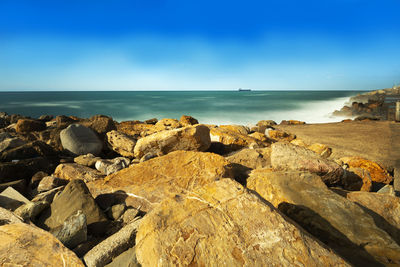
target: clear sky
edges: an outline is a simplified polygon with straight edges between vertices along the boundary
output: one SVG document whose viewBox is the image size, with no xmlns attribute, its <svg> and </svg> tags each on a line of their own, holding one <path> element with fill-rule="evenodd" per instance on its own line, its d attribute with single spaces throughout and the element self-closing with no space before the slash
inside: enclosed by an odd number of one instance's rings
<svg viewBox="0 0 400 267">
<path fill-rule="evenodd" d="M 0 0 L 0 90 L 14 91 L 19 90 L 160 90 L 235 89 L 239 88 L 266 89 L 356 89 L 362 90 L 389 87 L 400 82 L 400 0 L 320 0 L 316 1 L 282 0 L 248 0 L 244 1 L 224 0 L 106 0 Z"/>
</svg>

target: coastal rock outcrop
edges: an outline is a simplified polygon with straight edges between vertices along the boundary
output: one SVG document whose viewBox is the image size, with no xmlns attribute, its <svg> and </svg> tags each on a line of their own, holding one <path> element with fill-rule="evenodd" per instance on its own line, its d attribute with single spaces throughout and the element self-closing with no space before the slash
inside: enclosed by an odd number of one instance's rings
<svg viewBox="0 0 400 267">
<path fill-rule="evenodd" d="M 25 224 L 10 224 L 6 225 L 0 226 L 0 265 L 5 266 L 60 266 L 85 267 L 79 259 L 74 253 L 67 248 L 51 234 L 41 229 Z"/>
<path fill-rule="evenodd" d="M 146 137 L 144 137 L 138 140 L 134 149 L 134 154 L 136 158 L 142 158 L 145 154 L 150 153 L 157 155 L 167 154 L 173 151 L 181 150 L 190 151 L 206 151 L 210 147 L 211 143 L 209 131 L 209 128 L 203 125 L 198 125 L 194 126 L 188 126 L 183 128 L 166 131 L 162 131 Z"/>
<path fill-rule="evenodd" d="M 26 119 L 20 119 L 17 121 L 16 128 L 16 132 L 19 133 L 24 133 L 37 131 L 41 131 L 46 129 L 46 124 L 42 121 L 38 120 Z"/>
<path fill-rule="evenodd" d="M 120 132 L 114 130 L 107 133 L 107 139 L 108 143 L 114 151 L 125 157 L 133 158 L 134 156 L 134 148 L 136 144 L 136 139 L 132 138 L 132 137 Z"/>
<path fill-rule="evenodd" d="M 198 120 L 190 116 L 184 115 L 182 115 L 179 121 L 179 123 L 183 126 L 187 126 L 199 124 Z"/>
<path fill-rule="evenodd" d="M 136 253 L 138 262 L 143 266 L 171 265 L 184 266 L 262 266 L 266 265 L 273 266 L 350 266 L 332 251 L 323 246 L 317 241 L 302 230 L 286 220 L 276 209 L 253 194 L 231 179 L 224 179 L 209 184 L 186 194 L 178 194 L 165 200 L 142 219 L 136 238 Z"/>
<path fill-rule="evenodd" d="M 323 158 L 314 152 L 306 148 L 287 143 L 280 142 L 272 144 L 271 159 L 271 164 L 274 169 L 281 170 L 288 170 L 307 171 L 318 174 L 327 185 L 341 184 L 344 171 L 341 166 L 334 162 Z"/>
<path fill-rule="evenodd" d="M 400 264 L 400 246 L 384 231 L 377 226 L 373 218 L 358 205 L 335 193 L 328 189 L 318 176 L 309 173 L 299 172 L 274 172 L 267 170 L 253 170 L 247 184 L 250 189 L 254 190 L 284 213 L 345 258 L 351 263 L 357 266 L 374 264 L 379 266 L 379 262 L 386 265 L 393 264 Z"/>
<path fill-rule="evenodd" d="M 103 147 L 103 143 L 99 139 L 95 133 L 91 129 L 79 124 L 71 124 L 65 129 L 60 132 L 60 137 L 63 148 L 71 152 L 76 155 L 84 155 L 90 153 L 96 155 L 100 153 Z"/>
<path fill-rule="evenodd" d="M 78 164 L 74 163 L 73 163 L 64 163 L 66 164 L 62 164 L 58 165 L 54 172 L 54 176 L 63 179 L 70 181 L 76 179 L 81 179 L 85 181 L 86 182 L 92 181 L 104 178 L 104 175 L 98 171 L 94 169 Z"/>
<path fill-rule="evenodd" d="M 210 153 L 187 151 L 176 151 L 160 157 L 157 157 L 139 164 L 133 165 L 114 174 L 108 176 L 102 180 L 98 180 L 88 183 L 88 187 L 94 196 L 102 194 L 111 193 L 120 194 L 126 197 L 126 203 L 135 207 L 141 207 L 141 210 L 150 210 L 154 204 L 158 203 L 165 198 L 171 195 L 187 191 L 225 177 L 233 177 L 229 165 L 231 164 L 221 156 Z"/>
</svg>

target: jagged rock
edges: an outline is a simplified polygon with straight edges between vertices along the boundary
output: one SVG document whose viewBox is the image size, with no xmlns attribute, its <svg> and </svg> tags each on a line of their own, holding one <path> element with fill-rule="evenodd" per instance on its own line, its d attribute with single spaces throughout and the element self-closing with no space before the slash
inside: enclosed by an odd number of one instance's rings
<svg viewBox="0 0 400 267">
<path fill-rule="evenodd" d="M 26 180 L 22 179 L 21 180 L 11 181 L 13 182 L 1 183 L 0 186 L 0 192 L 4 191 L 6 188 L 11 187 L 13 188 L 20 193 L 24 195 L 28 194 L 27 193 Z"/>
<path fill-rule="evenodd" d="M 7 161 L 27 159 L 31 158 L 40 157 L 53 157 L 57 155 L 53 148 L 42 141 L 37 140 L 32 142 L 27 143 L 15 148 L 10 149 L 2 153 L 0 159 L 3 161 Z"/>
<path fill-rule="evenodd" d="M 305 124 L 305 122 L 296 120 L 282 120 L 280 124 L 281 125 L 301 125 Z"/>
<path fill-rule="evenodd" d="M 1 207 L 0 208 L 0 227 L 1 225 L 10 224 L 23 223 L 23 219 L 17 216 L 12 212 L 8 210 Z"/>
<path fill-rule="evenodd" d="M 94 169 L 81 165 L 74 163 L 65 163 L 67 164 L 62 164 L 58 165 L 54 172 L 54 176 L 67 180 L 80 179 L 85 180 L 83 181 L 87 182 L 95 180 L 103 179 L 105 177 L 100 172 Z"/>
<path fill-rule="evenodd" d="M 10 149 L 18 147 L 23 145 L 27 142 L 17 137 L 11 137 L 13 138 L 8 138 L 0 142 L 0 153 L 2 153 L 7 150 Z"/>
<path fill-rule="evenodd" d="M 136 256 L 135 247 L 132 247 L 122 253 L 118 256 L 112 260 L 112 262 L 104 266 L 107 267 L 141 267 L 136 258 Z"/>
<path fill-rule="evenodd" d="M 100 157 L 96 157 L 92 154 L 89 153 L 85 155 L 81 155 L 79 156 L 74 158 L 74 162 L 79 164 L 82 165 L 93 168 L 94 167 L 96 162 L 101 159 Z"/>
<path fill-rule="evenodd" d="M 112 159 L 114 160 L 98 160 L 95 165 L 96 169 L 100 172 L 105 175 L 109 175 L 113 173 L 117 172 L 129 166 L 130 160 L 126 158 L 120 157 L 116 158 Z"/>
<path fill-rule="evenodd" d="M 105 226 L 107 224 L 107 220 L 104 214 L 97 205 L 94 200 L 85 184 L 82 180 L 71 180 L 60 194 L 53 201 L 49 209 L 44 212 L 40 218 L 40 224 L 49 229 L 54 229 L 61 226 L 67 218 L 74 214 L 81 209 L 86 216 L 89 234 L 90 233 L 98 235 L 106 231 Z"/>
<path fill-rule="evenodd" d="M 25 221 L 35 221 L 37 216 L 41 214 L 42 211 L 49 207 L 49 203 L 46 201 L 38 201 L 36 202 L 30 202 L 23 205 L 17 208 L 14 212 L 15 214 L 19 216 Z"/>
<path fill-rule="evenodd" d="M 107 138 L 108 142 L 113 150 L 121 155 L 125 157 L 133 158 L 134 156 L 134 148 L 136 144 L 136 139 L 132 138 L 132 137 L 120 132 L 114 130 L 107 133 Z"/>
<path fill-rule="evenodd" d="M 391 177 L 385 169 L 378 164 L 372 161 L 359 157 L 345 157 L 340 159 L 343 163 L 348 165 L 349 167 L 356 168 L 360 168 L 368 171 L 370 175 L 373 182 L 389 184 L 393 181 L 393 177 Z"/>
<path fill-rule="evenodd" d="M 141 222 L 141 220 L 136 220 L 131 223 L 127 225 L 113 235 L 109 237 L 96 246 L 84 255 L 83 259 L 87 266 L 90 267 L 104 266 L 106 264 L 111 262 L 111 260 L 126 250 L 134 245 L 135 241 L 135 237 L 137 229 Z"/>
<path fill-rule="evenodd" d="M 190 126 L 179 129 L 164 131 L 142 138 L 138 140 L 134 149 L 134 154 L 136 158 L 140 158 L 144 155 L 150 152 L 158 154 L 167 154 L 173 151 L 179 150 L 194 151 L 206 151 L 210 147 L 211 143 L 209 132 L 209 128 L 203 125 L 197 125 L 195 126 Z"/>
<path fill-rule="evenodd" d="M 55 120 L 58 128 L 65 128 L 69 126 L 69 125 L 78 122 L 74 118 L 68 117 L 64 115 L 58 115 L 60 116 L 56 116 Z"/>
<path fill-rule="evenodd" d="M 60 132 L 60 137 L 63 148 L 69 151 L 74 154 L 79 155 L 84 155 L 89 153 L 97 155 L 102 151 L 103 143 L 99 139 L 95 133 L 91 129 L 79 124 L 72 124 Z"/>
<path fill-rule="evenodd" d="M 370 173 L 366 170 L 361 168 L 349 168 L 345 170 L 342 180 L 344 189 L 352 191 L 367 191 L 367 192 L 371 191 L 372 187 L 372 181 Z"/>
<path fill-rule="evenodd" d="M 212 127 L 214 128 L 210 128 L 210 133 L 211 141 L 218 142 L 222 143 L 225 147 L 226 152 L 230 152 L 242 149 L 243 148 L 249 148 L 265 147 L 270 144 L 261 141 L 255 138 L 235 132 L 231 131 L 227 129 Z"/>
<path fill-rule="evenodd" d="M 58 266 L 85 267 L 79 259 L 73 252 L 66 248 L 54 237 L 49 233 L 36 227 L 30 226 L 26 224 L 10 224 L 6 225 L 0 226 L 0 263 L 4 266 Z"/>
<path fill-rule="evenodd" d="M 346 197 L 350 200 L 360 205 L 365 208 L 366 212 L 370 214 L 375 220 L 375 221 L 380 228 L 383 229 L 392 236 L 394 240 L 396 240 L 399 245 L 400 243 L 400 198 L 390 195 L 377 193 L 367 192 L 349 192 Z"/>
<path fill-rule="evenodd" d="M 220 125 L 219 128 L 228 130 L 234 132 L 244 135 L 248 135 L 250 131 L 251 130 L 247 127 L 240 125 Z"/>
<path fill-rule="evenodd" d="M 179 123 L 183 126 L 187 126 L 199 124 L 198 120 L 190 116 L 182 115 L 179 121 Z"/>
<path fill-rule="evenodd" d="M 101 136 L 105 136 L 106 133 L 117 129 L 114 122 L 112 118 L 107 116 L 101 115 L 96 115 L 94 116 L 93 116 L 89 119 L 83 122 L 81 122 L 81 124 L 92 129 L 93 130 Z"/>
<path fill-rule="evenodd" d="M 108 176 L 102 180 L 98 180 L 87 183 L 90 190 L 94 196 L 113 192 L 116 194 L 120 190 L 122 195 L 126 196 L 126 204 L 135 207 L 141 207 L 141 210 L 150 210 L 154 204 L 158 203 L 167 196 L 195 188 L 225 177 L 231 177 L 232 174 L 229 168 L 229 162 L 219 155 L 208 153 L 188 151 L 175 151 L 164 156 L 155 158 L 139 164 L 133 165 L 114 174 Z"/>
<path fill-rule="evenodd" d="M 131 207 L 127 207 L 126 211 L 123 214 L 121 218 L 124 225 L 126 225 L 133 221 L 138 215 L 139 214 L 139 210 Z"/>
<path fill-rule="evenodd" d="M 54 117 L 55 116 L 44 114 L 46 115 L 42 115 L 37 119 L 44 122 L 46 122 L 51 121 Z"/>
<path fill-rule="evenodd" d="M 266 170 L 254 170 L 247 181 L 248 188 L 254 190 L 264 198 L 308 231 L 356 266 L 371 265 L 379 265 L 378 261 L 384 264 L 400 264 L 400 247 L 388 234 L 376 225 L 373 218 L 360 207 L 352 202 L 328 189 L 318 176 L 301 172 L 273 172 Z"/>
<path fill-rule="evenodd" d="M 39 171 L 35 173 L 32 177 L 30 181 L 30 187 L 32 188 L 36 188 L 40 182 L 44 177 L 49 176 L 49 174 L 45 172 L 41 171 Z"/>
<path fill-rule="evenodd" d="M 192 192 L 185 194 L 179 194 L 165 200 L 142 219 L 136 238 L 136 253 L 138 261 L 142 266 L 172 265 L 181 266 L 323 266 L 349 266 L 346 262 L 330 250 L 325 247 L 301 229 L 286 220 L 275 208 L 230 179 L 223 179 L 211 183 Z"/>
<path fill-rule="evenodd" d="M 277 142 L 277 143 L 272 144 L 271 160 L 271 164 L 274 169 L 281 170 L 289 170 L 308 171 L 320 175 L 324 182 L 329 185 L 333 185 L 341 182 L 344 171 L 341 166 L 334 162 L 323 158 L 318 155 L 312 151 L 302 147 L 291 144 Z"/>
<path fill-rule="evenodd" d="M 145 121 L 144 122 L 144 123 L 154 125 L 158 122 L 158 119 L 156 118 L 151 118 L 153 119 L 149 119 Z"/>
<path fill-rule="evenodd" d="M 377 191 L 377 193 L 390 195 L 392 196 L 396 196 L 396 193 L 394 187 L 391 185 L 385 185 L 385 186 L 381 188 L 381 189 Z"/>
<path fill-rule="evenodd" d="M 151 124 L 143 123 L 136 121 L 126 121 L 119 123 L 117 126 L 117 131 L 128 135 L 133 137 L 137 137 L 141 136 L 143 137 L 151 134 L 155 132 L 155 126 Z"/>
<path fill-rule="evenodd" d="M 254 133 L 247 135 L 253 138 L 257 139 L 262 142 L 272 143 L 271 142 L 271 140 L 263 133 L 258 132 L 254 132 Z"/>
<path fill-rule="evenodd" d="M 271 120 L 262 120 L 260 121 L 256 124 L 259 128 L 259 132 L 264 133 L 267 128 L 274 128 L 275 124 L 276 126 L 277 124 L 275 121 Z"/>
<path fill-rule="evenodd" d="M 43 121 L 28 119 L 20 119 L 17 121 L 16 128 L 16 132 L 19 133 L 24 133 L 36 131 L 41 131 L 46 129 L 46 125 Z"/>
<path fill-rule="evenodd" d="M 60 192 L 65 188 L 65 186 L 62 186 L 55 188 L 51 190 L 38 194 L 30 201 L 34 202 L 45 201 L 49 203 L 51 203 L 53 200 L 55 195 Z"/>
<path fill-rule="evenodd" d="M 113 205 L 109 210 L 107 214 L 109 218 L 113 219 L 111 220 L 116 220 L 121 217 L 121 215 L 125 212 L 126 206 L 125 204 L 115 204 L 117 205 Z"/>
<path fill-rule="evenodd" d="M 28 180 L 37 172 L 42 170 L 43 171 L 47 171 L 52 168 L 52 165 L 47 159 L 39 157 L 40 158 L 27 159 L 14 162 L 0 162 L 0 182 L 2 183 L 14 181 L 19 179 L 23 179 Z"/>
<path fill-rule="evenodd" d="M 78 245 L 82 243 L 87 241 L 87 226 L 86 217 L 82 210 L 78 210 L 76 213 L 68 217 L 64 222 L 62 226 L 57 229 L 53 230 L 52 234 L 59 240 L 67 247 L 71 249 L 75 248 Z"/>
<path fill-rule="evenodd" d="M 28 199 L 13 188 L 9 187 L 0 193 L 0 206 L 7 209 L 11 210 L 15 210 L 16 209 L 24 204 L 29 203 Z"/>
<path fill-rule="evenodd" d="M 49 128 L 45 130 L 37 133 L 34 133 L 38 140 L 42 141 L 54 148 L 54 149 L 58 151 L 62 151 L 63 149 L 61 142 L 60 135 L 60 134 L 63 129 L 64 128 Z"/>
<path fill-rule="evenodd" d="M 301 139 L 295 138 L 297 139 L 295 139 L 289 142 L 291 143 L 291 144 L 303 147 L 308 147 L 308 145 Z"/>
<path fill-rule="evenodd" d="M 45 176 L 40 182 L 37 188 L 37 192 L 40 193 L 47 191 L 48 191 L 57 187 L 65 185 L 69 182 L 68 181 L 54 176 Z"/>
<path fill-rule="evenodd" d="M 309 149 L 320 155 L 324 158 L 328 158 L 332 153 L 332 149 L 329 147 L 323 144 L 317 143 L 315 143 L 307 147 Z"/>
<path fill-rule="evenodd" d="M 274 130 L 268 129 L 264 132 L 266 136 L 274 141 L 285 141 L 290 142 L 296 138 L 296 136 L 280 130 Z"/>
<path fill-rule="evenodd" d="M 159 120 L 155 125 L 155 131 L 160 131 L 176 129 L 182 127 L 178 120 L 175 119 L 166 118 Z"/>
<path fill-rule="evenodd" d="M 239 151 L 233 153 L 225 157 L 230 162 L 235 164 L 239 164 L 251 169 L 262 168 L 270 166 L 270 156 L 271 148 L 253 149 L 248 149 L 246 148 Z"/>
</svg>

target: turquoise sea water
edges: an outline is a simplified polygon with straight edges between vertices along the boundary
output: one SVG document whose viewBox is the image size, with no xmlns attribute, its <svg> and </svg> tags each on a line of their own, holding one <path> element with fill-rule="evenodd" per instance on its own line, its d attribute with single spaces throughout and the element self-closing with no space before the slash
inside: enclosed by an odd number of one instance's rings
<svg viewBox="0 0 400 267">
<path fill-rule="evenodd" d="M 35 117 L 45 114 L 58 115 L 74 115 L 80 117 L 90 117 L 96 114 L 101 114 L 112 116 L 116 121 L 131 120 L 145 120 L 155 117 L 159 119 L 164 118 L 174 118 L 179 119 L 182 114 L 190 115 L 198 119 L 200 123 L 225 124 L 253 124 L 263 119 L 271 119 L 279 122 L 285 119 L 295 119 L 313 123 L 340 121 L 342 118 L 331 118 L 329 114 L 336 109 L 340 109 L 350 96 L 360 93 L 360 91 L 252 91 L 248 92 L 228 91 L 97 91 L 82 91 L 74 92 L 0 92 L 0 111 L 4 111 L 10 114 L 18 114 Z"/>
</svg>

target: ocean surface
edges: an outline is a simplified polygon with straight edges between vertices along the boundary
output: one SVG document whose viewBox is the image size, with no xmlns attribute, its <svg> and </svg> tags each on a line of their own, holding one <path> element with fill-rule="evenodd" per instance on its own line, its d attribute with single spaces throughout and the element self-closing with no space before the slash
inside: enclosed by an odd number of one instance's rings
<svg viewBox="0 0 400 267">
<path fill-rule="evenodd" d="M 251 91 L 247 92 L 231 91 L 76 91 L 67 92 L 0 92 L 0 111 L 4 111 L 10 114 L 19 114 L 32 117 L 38 117 L 43 114 L 58 115 L 72 115 L 85 118 L 98 114 L 108 115 L 118 121 L 131 120 L 144 120 L 152 118 L 174 118 L 179 119 L 181 115 L 189 115 L 198 119 L 200 123 L 215 124 L 235 124 L 250 125 L 265 119 L 279 121 L 292 119 L 305 121 L 309 123 L 318 123 L 339 121 L 343 118 L 331 117 L 330 115 L 334 110 L 339 109 L 348 101 L 350 97 L 363 91 Z"/>
</svg>

